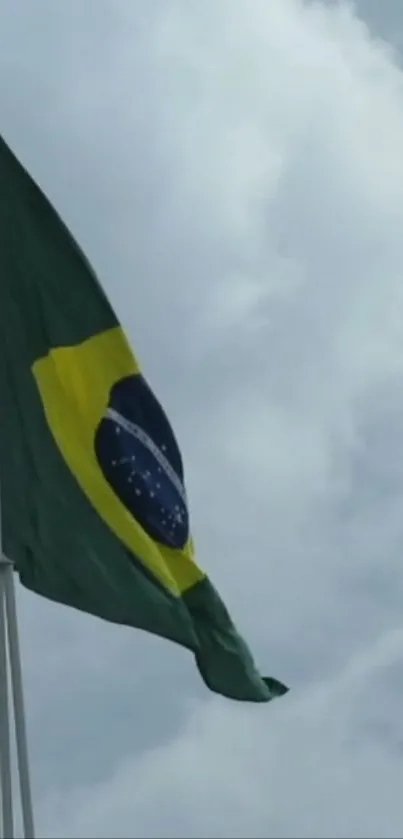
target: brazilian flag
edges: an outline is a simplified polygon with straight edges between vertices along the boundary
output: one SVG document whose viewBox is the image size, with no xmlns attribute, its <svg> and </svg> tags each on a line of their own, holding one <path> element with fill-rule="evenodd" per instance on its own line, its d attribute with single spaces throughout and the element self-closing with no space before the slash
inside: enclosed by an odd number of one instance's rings
<svg viewBox="0 0 403 839">
<path fill-rule="evenodd" d="M 165 413 L 142 374 L 119 323 L 89 263 L 45 196 L 0 136 L 0 466 L 3 548 L 25 587 L 45 597 L 110 621 L 139 628 L 174 641 L 192 651 L 207 688 L 233 699 L 266 702 L 286 692 L 287 688 L 275 679 L 261 678 L 246 644 L 238 634 L 223 603 L 209 579 L 195 563 L 181 453 Z"/>
</svg>

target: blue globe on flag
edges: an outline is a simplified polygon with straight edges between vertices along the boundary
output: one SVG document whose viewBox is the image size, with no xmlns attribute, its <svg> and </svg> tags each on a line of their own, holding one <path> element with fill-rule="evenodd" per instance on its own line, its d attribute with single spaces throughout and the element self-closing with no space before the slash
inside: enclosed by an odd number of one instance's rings
<svg viewBox="0 0 403 839">
<path fill-rule="evenodd" d="M 111 391 L 107 410 L 96 431 L 95 438 L 95 450 L 99 465 L 107 481 L 126 508 L 151 538 L 166 547 L 179 550 L 185 547 L 189 537 L 189 518 L 181 454 L 169 422 L 160 404 L 141 375 L 134 375 L 116 382 Z"/>
</svg>

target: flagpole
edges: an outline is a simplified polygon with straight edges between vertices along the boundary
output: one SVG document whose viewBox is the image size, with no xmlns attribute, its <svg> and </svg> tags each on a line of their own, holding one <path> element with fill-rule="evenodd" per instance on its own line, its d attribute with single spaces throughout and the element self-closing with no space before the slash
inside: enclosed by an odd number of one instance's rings
<svg viewBox="0 0 403 839">
<path fill-rule="evenodd" d="M 13 789 L 12 780 L 9 699 L 9 666 L 10 668 L 17 757 L 24 839 L 35 839 L 34 821 L 30 778 L 24 702 L 22 671 L 19 642 L 17 613 L 14 583 L 14 571 L 13 564 L 2 552 L 2 513 L 0 504 L 0 779 L 1 801 L 1 839 L 14 839 Z"/>
<path fill-rule="evenodd" d="M 6 609 L 5 601 L 6 597 L 5 576 L 8 567 L 1 558 L 0 563 L 0 777 L 2 818 L 1 827 L 1 839 L 14 839 L 11 757 L 10 735 L 8 671 L 7 652 Z"/>
<path fill-rule="evenodd" d="M 29 768 L 29 762 L 24 701 L 22 671 L 18 630 L 18 626 L 13 567 L 11 562 L 4 560 L 7 565 L 4 571 L 6 617 L 8 632 L 9 655 L 14 707 L 15 729 L 22 813 L 24 833 L 24 839 L 35 839 L 33 808 Z"/>
</svg>

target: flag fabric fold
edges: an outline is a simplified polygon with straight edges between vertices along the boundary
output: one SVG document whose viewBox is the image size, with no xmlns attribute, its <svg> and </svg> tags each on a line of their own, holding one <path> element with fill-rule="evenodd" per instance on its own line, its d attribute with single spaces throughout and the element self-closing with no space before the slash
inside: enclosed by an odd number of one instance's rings
<svg viewBox="0 0 403 839">
<path fill-rule="evenodd" d="M 237 631 L 219 594 L 195 561 L 181 452 L 167 416 L 143 375 L 118 320 L 89 263 L 54 208 L 0 136 L 0 397 L 0 474 L 4 554 L 13 562 L 22 584 L 37 594 L 113 622 L 139 628 L 176 642 L 192 651 L 203 679 L 210 689 L 235 700 L 267 702 L 288 690 L 279 680 L 262 678 L 245 643 Z"/>
</svg>

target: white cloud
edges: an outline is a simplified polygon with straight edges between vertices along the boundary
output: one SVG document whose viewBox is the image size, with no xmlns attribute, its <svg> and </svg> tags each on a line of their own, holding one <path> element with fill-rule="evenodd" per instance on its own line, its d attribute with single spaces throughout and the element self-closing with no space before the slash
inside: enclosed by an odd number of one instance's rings
<svg viewBox="0 0 403 839">
<path fill-rule="evenodd" d="M 401 720 L 394 729 L 390 718 L 399 719 L 403 634 L 399 631 L 388 634 L 361 656 L 357 656 L 336 679 L 308 690 L 272 707 L 269 714 L 260 708 L 252 712 L 237 707 L 229 713 L 227 705 L 215 702 L 194 709 L 180 736 L 167 746 L 151 751 L 140 762 L 133 759 L 122 764 L 113 776 L 95 788 L 78 790 L 67 796 L 61 793 L 51 806 L 51 825 L 68 823 L 74 835 L 121 836 L 198 836 L 372 837 L 401 835 L 398 804 L 400 796 L 400 767 L 403 732 Z M 393 674 L 400 671 L 400 685 L 393 681 Z"/>
<path fill-rule="evenodd" d="M 22 609 L 29 659 L 32 725 L 43 733 L 46 719 L 54 720 L 47 739 L 35 734 L 43 828 L 49 836 L 353 836 L 401 836 L 401 576 L 403 475 L 400 455 L 403 444 L 403 297 L 401 275 L 403 260 L 403 77 L 388 50 L 373 40 L 351 10 L 288 0 L 173 0 L 165 6 L 150 1 L 147 13 L 129 1 L 86 5 L 77 36 L 75 13 L 66 11 L 63 30 L 53 18 L 52 35 L 63 58 L 51 91 L 45 65 L 36 73 L 46 130 L 39 141 L 33 117 L 11 109 L 6 88 L 2 94 L 13 134 L 93 258 L 183 442 L 200 563 L 209 570 L 267 672 L 288 681 L 294 689 L 287 698 L 265 708 L 241 707 L 206 697 L 187 654 L 162 642 L 112 628 L 24 596 Z M 9 56 L 9 80 L 17 84 L 18 72 Z M 69 732 L 54 745 L 56 730 L 66 725 Z M 66 171 L 55 164 L 63 153 Z M 76 54 L 76 42 L 89 48 Z M 47 660 L 38 653 L 47 644 Z"/>
</svg>

